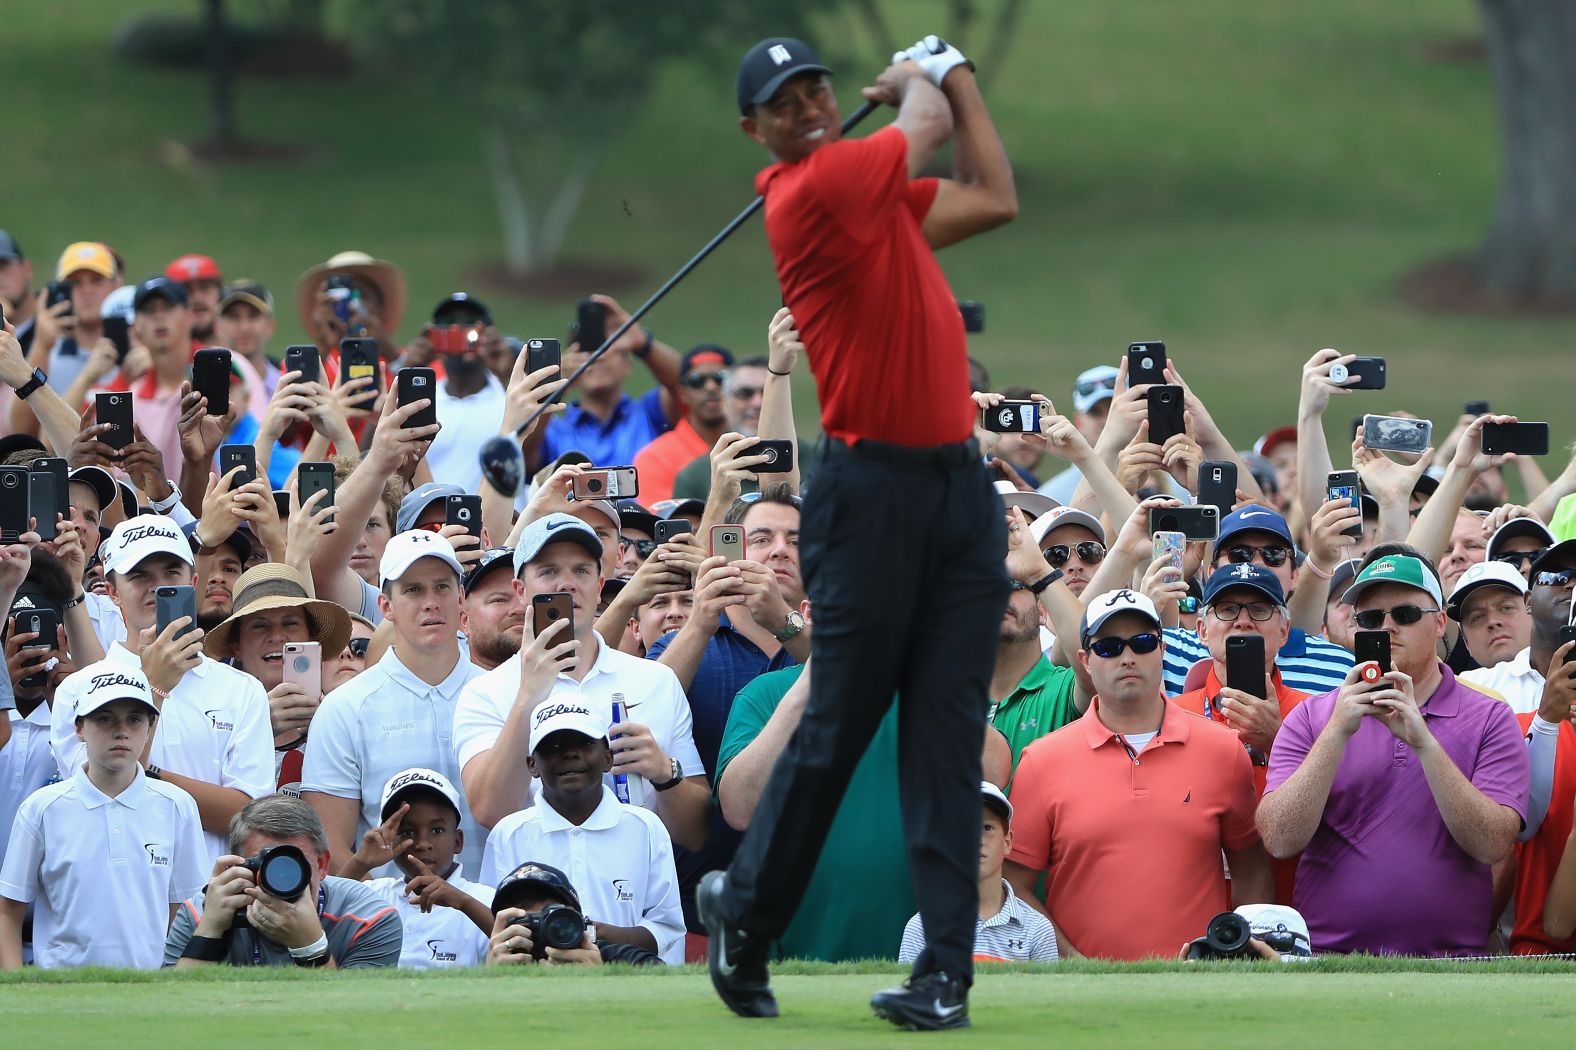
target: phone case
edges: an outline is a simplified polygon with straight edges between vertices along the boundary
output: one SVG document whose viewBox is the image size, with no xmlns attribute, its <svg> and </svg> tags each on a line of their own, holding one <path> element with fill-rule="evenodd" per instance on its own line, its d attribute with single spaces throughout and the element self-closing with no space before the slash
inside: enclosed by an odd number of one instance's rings
<svg viewBox="0 0 1576 1050">
<path fill-rule="evenodd" d="M 1480 448 L 1484 454 L 1497 455 L 1508 453 L 1537 456 L 1547 455 L 1549 451 L 1549 425 L 1545 422 L 1525 422 L 1509 424 L 1485 423 L 1480 436 Z"/>
<path fill-rule="evenodd" d="M 436 379 L 434 369 L 421 367 L 412 367 L 399 370 L 397 377 L 397 396 L 399 405 L 404 406 L 423 399 L 428 399 L 432 402 L 406 420 L 402 428 L 409 429 L 437 424 L 435 387 Z"/>
<path fill-rule="evenodd" d="M 1363 416 L 1364 445 L 1368 448 L 1374 450 L 1420 454 L 1431 445 L 1432 421 L 1402 417 L 1392 417 L 1372 414 Z"/>
<path fill-rule="evenodd" d="M 753 468 L 756 474 L 777 473 L 787 473 L 793 470 L 794 443 L 786 439 L 764 439 L 742 452 L 742 456 L 769 455 L 771 459 Z M 1038 430 L 1037 405 L 1035 411 L 1035 429 Z"/>
<path fill-rule="evenodd" d="M 1162 532 L 1180 532 L 1190 541 L 1211 541 L 1218 537 L 1220 516 L 1217 507 L 1195 505 L 1179 507 L 1153 507 L 1150 511 L 1150 534 Z"/>
<path fill-rule="evenodd" d="M 297 344 L 287 347 L 283 367 L 283 372 L 299 371 L 301 374 L 298 382 L 319 382 L 321 375 L 321 363 L 318 348 L 314 345 Z"/>
<path fill-rule="evenodd" d="M 981 426 L 988 431 L 1000 433 L 1036 433 L 1039 428 L 1039 403 L 1032 400 L 1004 400 L 993 408 L 980 410 Z"/>
<path fill-rule="evenodd" d="M 156 632 L 161 633 L 174 621 L 182 617 L 190 617 L 192 622 L 188 623 L 175 637 L 179 638 L 197 629 L 195 589 L 189 586 L 168 586 L 157 588 L 155 592 L 156 602 Z"/>
<path fill-rule="evenodd" d="M 102 317 L 101 324 L 101 330 L 104 337 L 109 339 L 116 346 L 117 363 L 123 362 L 130 349 L 130 329 L 126 318 L 118 316 Z"/>
<path fill-rule="evenodd" d="M 1265 685 L 1265 654 L 1263 638 L 1257 635 L 1237 635 L 1226 638 L 1227 687 L 1267 700 Z"/>
<path fill-rule="evenodd" d="M 231 373 L 231 352 L 226 348 L 203 348 L 194 354 L 192 368 L 192 389 L 207 398 L 207 415 L 221 417 L 228 414 Z"/>
<path fill-rule="evenodd" d="M 596 351 L 606 339 L 606 309 L 602 304 L 590 299 L 584 299 L 577 304 L 577 333 L 580 352 L 588 353 Z"/>
<path fill-rule="evenodd" d="M 231 492 L 257 479 L 257 469 L 255 447 L 251 445 L 222 445 L 219 451 L 219 471 L 221 479 L 238 465 L 246 468 L 230 482 Z"/>
<path fill-rule="evenodd" d="M 1130 387 L 1134 386 L 1166 383 L 1164 372 L 1167 360 L 1166 345 L 1163 341 L 1133 342 L 1128 347 L 1128 383 Z"/>
<path fill-rule="evenodd" d="M 1389 633 L 1383 630 L 1369 631 L 1360 630 L 1353 632 L 1355 663 L 1377 662 L 1382 673 L 1387 673 L 1392 669 Z"/>
<path fill-rule="evenodd" d="M 693 533 L 695 528 L 685 519 L 674 519 L 670 520 L 660 520 L 654 523 L 653 530 L 653 538 L 656 543 L 660 544 L 668 542 L 678 536 Z"/>
<path fill-rule="evenodd" d="M 54 649 L 58 643 L 58 620 L 54 611 L 49 609 L 39 609 L 29 612 L 18 613 L 16 617 L 16 630 L 18 634 L 29 633 L 37 633 L 39 637 L 23 646 L 24 649 Z M 39 688 L 46 685 L 49 671 L 40 671 L 22 678 L 18 684 L 25 688 Z"/>
<path fill-rule="evenodd" d="M 465 527 L 468 532 L 480 541 L 481 527 L 481 499 L 479 495 L 469 494 L 447 496 L 445 503 L 445 524 L 456 524 Z"/>
<path fill-rule="evenodd" d="M 567 619 L 570 624 L 567 637 L 560 635 L 556 644 L 561 644 L 572 639 L 574 634 L 572 596 L 564 591 L 534 595 L 532 601 L 533 623 L 533 634 L 539 634 L 559 619 Z"/>
<path fill-rule="evenodd" d="M 29 530 L 30 500 L 29 469 L 21 466 L 0 466 L 0 543 L 9 544 L 16 543 L 21 535 Z"/>
<path fill-rule="evenodd" d="M 1326 500 L 1346 500 L 1353 506 L 1361 512 L 1361 493 L 1358 474 L 1354 471 L 1331 472 L 1327 478 Z M 1342 531 L 1342 535 L 1360 537 L 1364 531 L 1360 522 Z"/>
<path fill-rule="evenodd" d="M 283 681 L 301 685 L 307 696 L 317 700 L 322 696 L 321 681 L 321 645 L 317 642 L 291 643 L 283 645 Z"/>
<path fill-rule="evenodd" d="M 556 339 L 529 339 L 526 344 L 526 356 L 525 373 L 529 374 L 549 366 L 562 368 L 561 343 Z"/>
<path fill-rule="evenodd" d="M 317 491 L 326 491 L 327 495 L 314 510 L 320 510 L 323 504 L 332 505 L 335 497 L 335 479 L 332 463 L 301 463 L 298 467 L 300 505 L 304 506 Z M 332 513 L 324 520 L 331 521 L 335 519 Z"/>
<path fill-rule="evenodd" d="M 133 441 L 133 405 L 132 394 L 128 392 L 102 392 L 95 395 L 96 422 L 111 424 L 112 429 L 101 434 L 97 440 L 114 449 L 122 450 Z"/>
<path fill-rule="evenodd" d="M 1183 533 L 1175 531 L 1159 531 L 1152 535 L 1152 561 L 1157 560 L 1164 555 L 1170 557 L 1172 566 L 1179 570 L 1183 568 L 1183 557 L 1186 539 Z"/>
<path fill-rule="evenodd" d="M 27 477 L 27 513 L 30 519 L 36 519 L 32 527 L 42 540 L 53 541 L 58 537 L 57 514 L 65 509 L 57 496 L 56 479 L 52 472 L 29 469 Z"/>
<path fill-rule="evenodd" d="M 286 490 L 274 490 L 272 494 L 278 515 L 283 519 L 288 519 L 291 511 L 290 493 Z"/>
<path fill-rule="evenodd" d="M 1206 461 L 1200 466 L 1197 501 L 1199 505 L 1214 505 L 1222 518 L 1230 513 L 1236 502 L 1237 478 L 1237 468 L 1235 463 L 1224 461 Z"/>
<path fill-rule="evenodd" d="M 340 341 L 341 384 L 371 376 L 374 380 L 373 389 L 351 403 L 355 407 L 370 408 L 377 398 L 379 358 L 376 340 L 363 338 L 347 338 Z"/>
<path fill-rule="evenodd" d="M 1184 407 L 1184 391 L 1179 385 L 1162 384 L 1149 387 L 1147 394 L 1148 418 L 1149 427 L 1148 441 L 1157 445 L 1163 445 L 1171 436 L 1185 432 Z"/>
<path fill-rule="evenodd" d="M 709 554 L 714 557 L 721 556 L 731 561 L 742 560 L 744 556 L 744 533 L 742 527 L 737 525 L 714 525 L 710 527 L 709 540 Z"/>
</svg>

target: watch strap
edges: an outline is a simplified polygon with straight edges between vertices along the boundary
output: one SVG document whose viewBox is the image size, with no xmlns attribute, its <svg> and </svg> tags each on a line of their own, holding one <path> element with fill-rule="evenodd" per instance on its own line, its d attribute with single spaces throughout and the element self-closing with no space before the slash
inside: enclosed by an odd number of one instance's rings
<svg viewBox="0 0 1576 1050">
<path fill-rule="evenodd" d="M 1045 590 L 1064 575 L 1062 569 L 1053 569 L 1051 572 L 1030 584 L 1029 589 L 1037 598 Z"/>
<path fill-rule="evenodd" d="M 653 785 L 656 791 L 661 792 L 669 790 L 679 785 L 684 779 L 682 766 L 678 759 L 670 758 L 671 779 L 663 783 Z"/>
<path fill-rule="evenodd" d="M 30 379 L 15 390 L 17 398 L 25 400 L 28 396 L 47 383 L 47 374 L 40 368 L 34 368 Z"/>
</svg>

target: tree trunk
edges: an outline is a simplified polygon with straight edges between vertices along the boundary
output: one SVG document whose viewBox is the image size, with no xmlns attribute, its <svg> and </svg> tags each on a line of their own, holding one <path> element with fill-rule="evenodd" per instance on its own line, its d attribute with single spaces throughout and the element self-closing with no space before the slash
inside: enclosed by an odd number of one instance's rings
<svg viewBox="0 0 1576 1050">
<path fill-rule="evenodd" d="M 1480 0 L 1485 26 L 1486 44 L 1496 91 L 1503 152 L 1503 165 L 1494 219 L 1476 258 L 1476 271 L 1486 291 L 1519 299 L 1576 299 L 1576 60 L 1576 4 L 1546 0 Z"/>
<path fill-rule="evenodd" d="M 504 258 L 506 269 L 511 275 L 518 276 L 531 270 L 535 245 L 528 204 L 521 185 L 519 168 L 514 154 L 513 139 L 507 128 L 501 124 L 493 124 L 483 129 L 483 140 L 487 171 L 492 182 L 504 239 Z"/>
<path fill-rule="evenodd" d="M 232 144 L 238 140 L 234 109 L 234 81 L 233 66 L 228 51 L 227 27 L 224 11 L 224 0 L 206 0 L 206 43 L 209 62 L 211 113 L 211 140 L 217 144 Z"/>
<path fill-rule="evenodd" d="M 609 139 L 599 138 L 580 145 L 561 180 L 557 191 L 543 209 L 539 253 L 543 265 L 555 262 L 561 250 L 573 218 L 577 212 L 604 151 L 604 143 Z"/>
</svg>

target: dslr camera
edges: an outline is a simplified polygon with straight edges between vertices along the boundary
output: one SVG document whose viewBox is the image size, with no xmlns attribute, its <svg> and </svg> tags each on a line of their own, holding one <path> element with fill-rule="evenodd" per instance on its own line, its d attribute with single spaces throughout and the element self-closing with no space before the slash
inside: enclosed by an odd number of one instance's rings
<svg viewBox="0 0 1576 1050">
<path fill-rule="evenodd" d="M 1252 930 L 1248 920 L 1234 912 L 1224 912 L 1213 917 L 1207 925 L 1204 936 L 1190 942 L 1186 955 L 1187 960 L 1213 960 L 1242 958 L 1248 956 Z"/>
<path fill-rule="evenodd" d="M 264 848 L 244 862 L 244 866 L 255 874 L 258 886 L 266 892 L 284 901 L 293 903 L 301 897 L 310 884 L 312 869 L 302 850 L 295 846 L 285 844 Z"/>
<path fill-rule="evenodd" d="M 565 904 L 553 903 L 536 912 L 527 913 L 517 921 L 530 931 L 532 942 L 532 958 L 539 960 L 545 959 L 547 948 L 551 947 L 566 951 L 581 947 L 585 929 L 591 924 L 578 909 Z"/>
</svg>

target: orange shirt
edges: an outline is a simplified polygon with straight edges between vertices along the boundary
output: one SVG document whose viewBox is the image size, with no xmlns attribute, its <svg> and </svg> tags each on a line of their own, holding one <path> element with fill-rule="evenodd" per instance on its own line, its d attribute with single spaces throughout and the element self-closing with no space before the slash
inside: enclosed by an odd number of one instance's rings
<svg viewBox="0 0 1576 1050">
<path fill-rule="evenodd" d="M 1511 953 L 1521 955 L 1576 952 L 1576 936 L 1560 941 L 1549 936 L 1542 928 L 1547 895 L 1562 856 L 1576 816 L 1576 729 L 1567 721 L 1561 723 L 1558 735 L 1552 795 L 1547 813 L 1536 835 L 1532 839 L 1516 844 L 1515 920 L 1511 940 Z M 1523 731 L 1529 731 L 1534 711 L 1516 716 Z"/>
<path fill-rule="evenodd" d="M 1253 781 L 1249 758 L 1234 732 L 1187 715 L 1183 708 L 1167 701 L 1158 734 L 1137 754 L 1099 720 L 1097 696 L 1080 719 L 1026 747 L 1012 781 L 1014 847 L 1007 859 L 1036 871 L 1046 871 L 1047 906 L 1054 924 L 1081 953 L 1096 957 L 1133 960 L 1151 956 L 1174 958 L 1182 944 L 1198 936 L 1213 916 L 1232 907 L 1220 853 L 1257 843 Z"/>
<path fill-rule="evenodd" d="M 633 465 L 637 471 L 640 503 L 647 508 L 654 503 L 671 498 L 677 473 L 695 459 L 709 454 L 710 448 L 695 430 L 688 420 L 684 417 L 669 431 L 658 436 L 643 448 L 634 458 Z"/>
<path fill-rule="evenodd" d="M 1201 715 L 1224 725 L 1226 721 L 1218 702 L 1222 687 L 1212 661 L 1208 668 L 1205 684 L 1201 688 L 1183 693 L 1169 699 L 1191 713 Z M 1278 902 L 1290 904 L 1300 854 L 1284 859 L 1270 858 Z M 1279 669 L 1274 669 L 1272 679 L 1282 718 L 1310 695 L 1284 685 Z M 1259 754 L 1256 749 L 1247 748 L 1252 765 L 1256 800 L 1262 798 L 1267 778 L 1268 755 Z"/>
</svg>

